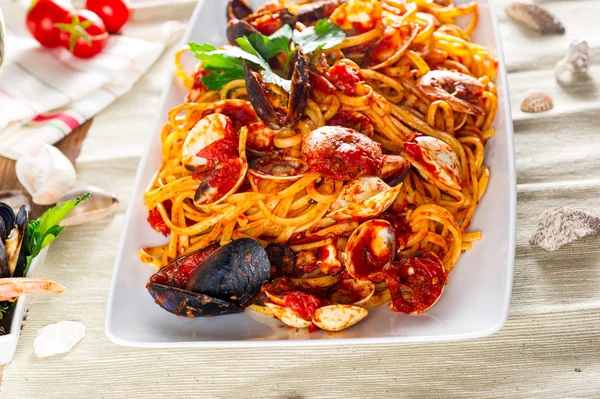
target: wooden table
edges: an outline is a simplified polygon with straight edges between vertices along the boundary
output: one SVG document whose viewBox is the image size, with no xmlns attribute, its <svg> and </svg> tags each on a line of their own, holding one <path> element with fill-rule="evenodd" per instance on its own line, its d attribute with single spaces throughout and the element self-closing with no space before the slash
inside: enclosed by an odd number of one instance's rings
<svg viewBox="0 0 600 399">
<path fill-rule="evenodd" d="M 535 230 L 540 212 L 560 204 L 600 212 L 600 129 L 597 118 L 600 111 L 600 57 L 596 56 L 590 76 L 560 87 L 553 77 L 553 66 L 564 54 L 570 40 L 578 37 L 587 39 L 596 54 L 600 54 L 600 2 L 567 0 L 543 2 L 568 27 L 565 36 L 538 36 L 510 22 L 502 10 L 506 0 L 497 2 L 508 67 L 514 117 L 518 179 L 518 231 L 513 295 L 508 323 L 500 332 L 485 338 L 459 342 L 402 345 L 275 349 L 199 349 L 147 350 L 120 347 L 110 343 L 104 335 L 105 306 L 116 248 L 138 161 L 150 131 L 159 96 L 168 73 L 170 55 L 163 58 L 131 92 L 95 118 L 77 163 L 78 179 L 117 193 L 123 206 L 114 218 L 68 230 L 50 249 L 46 266 L 38 272 L 63 283 L 70 290 L 60 297 L 34 297 L 15 360 L 5 371 L 4 395 L 8 398 L 129 398 L 148 397 L 171 398 L 331 398 L 534 397 L 547 398 L 600 397 L 600 237 L 589 237 L 551 254 L 527 243 Z M 38 328 L 63 320 L 80 320 L 88 327 L 87 337 L 68 355 L 38 360 L 33 353 L 33 342 Z M 517 104 L 528 89 L 543 89 L 554 98 L 554 110 L 541 114 L 523 114 Z"/>
</svg>

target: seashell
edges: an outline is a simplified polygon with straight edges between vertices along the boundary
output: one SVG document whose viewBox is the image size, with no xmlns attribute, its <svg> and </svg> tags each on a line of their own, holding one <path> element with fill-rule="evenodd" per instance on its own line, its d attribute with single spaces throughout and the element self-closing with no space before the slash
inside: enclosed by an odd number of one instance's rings
<svg viewBox="0 0 600 399">
<path fill-rule="evenodd" d="M 545 93 L 537 90 L 531 90 L 526 93 L 525 97 L 521 103 L 521 111 L 531 113 L 541 112 L 549 110 L 553 108 L 553 102 L 551 97 Z"/>
<path fill-rule="evenodd" d="M 36 355 L 41 358 L 70 352 L 75 345 L 86 335 L 86 328 L 81 322 L 67 321 L 61 321 L 61 322 L 49 325 L 40 329 L 37 334 L 34 344 L 34 350 Z"/>
<path fill-rule="evenodd" d="M 119 200 L 115 195 L 95 186 L 85 186 L 76 188 L 69 191 L 61 198 L 59 202 L 63 202 L 81 197 L 86 193 L 90 193 L 90 197 L 87 201 L 83 202 L 73 209 L 67 217 L 60 222 L 60 226 L 72 226 L 95 221 L 102 219 L 111 215 L 119 208 Z"/>
<path fill-rule="evenodd" d="M 567 53 L 564 58 L 557 63 L 555 70 L 555 75 L 558 80 L 560 75 L 564 70 L 569 70 L 573 73 L 578 74 L 586 73 L 590 68 L 592 60 L 590 45 L 584 40 L 576 39 L 570 43 Z"/>
<path fill-rule="evenodd" d="M 519 2 L 511 2 L 506 8 L 506 12 L 510 17 L 543 35 L 550 34 L 564 34 L 565 30 L 564 26 L 557 18 L 544 8 L 536 4 Z"/>
<path fill-rule="evenodd" d="M 600 233 L 600 216 L 581 210 L 565 207 L 556 207 L 547 210 L 540 215 L 537 230 L 534 237 L 530 238 L 530 243 L 538 246 L 548 251 L 553 251 L 557 250 L 563 246 L 582 238 Z"/>
<path fill-rule="evenodd" d="M 64 193 L 73 188 L 76 182 L 76 174 L 73 165 L 70 161 L 60 150 L 46 143 L 41 143 L 35 147 L 31 153 L 24 155 L 17 160 L 16 167 L 16 172 L 18 180 L 26 189 L 31 194 L 33 202 L 40 205 L 50 205 L 58 202 Z"/>
</svg>

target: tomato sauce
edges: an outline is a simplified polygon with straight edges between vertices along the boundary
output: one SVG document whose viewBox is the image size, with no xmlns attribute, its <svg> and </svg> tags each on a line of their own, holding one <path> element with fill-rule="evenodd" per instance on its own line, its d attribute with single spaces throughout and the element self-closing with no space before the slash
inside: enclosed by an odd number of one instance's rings
<svg viewBox="0 0 600 399">
<path fill-rule="evenodd" d="M 388 215 L 383 215 L 381 219 L 387 220 L 393 228 L 396 240 L 396 247 L 397 251 L 402 250 L 406 245 L 410 236 L 412 235 L 412 230 L 409 225 L 405 217 L 400 215 L 396 216 Z"/>
<path fill-rule="evenodd" d="M 422 252 L 416 257 L 403 258 L 398 262 L 394 262 L 391 267 L 386 270 L 386 284 L 390 291 L 392 301 L 390 307 L 395 311 L 409 314 L 422 312 L 430 308 L 440 297 L 447 279 L 447 275 L 443 266 L 437 257 L 427 252 Z"/>
<path fill-rule="evenodd" d="M 235 132 L 239 131 L 242 127 L 258 121 L 258 117 L 254 110 L 250 105 L 246 106 L 242 106 L 226 102 L 222 104 L 217 103 L 216 107 L 209 107 L 202 113 L 202 117 L 215 113 L 220 113 L 228 117 L 232 121 Z"/>
<path fill-rule="evenodd" d="M 276 32 L 276 31 L 282 27 L 283 23 L 278 12 L 274 12 L 265 15 L 253 20 L 250 24 L 254 27 L 261 33 L 264 35 L 269 36 Z"/>
<path fill-rule="evenodd" d="M 193 87 L 194 90 L 199 90 L 203 92 L 209 91 L 203 83 L 201 79 L 209 75 L 209 72 L 200 67 L 193 75 L 194 82 Z"/>
<path fill-rule="evenodd" d="M 150 277 L 150 282 L 152 283 L 161 284 L 178 288 L 185 288 L 192 274 L 203 261 L 219 248 L 219 245 L 215 244 L 184 256 L 172 262 Z"/>
<path fill-rule="evenodd" d="M 232 190 L 239 180 L 243 165 L 243 160 L 240 158 L 232 158 L 222 164 L 213 171 L 204 181 L 206 183 L 212 188 L 216 188 L 218 193 L 213 196 L 217 199 L 220 198 Z"/>
<path fill-rule="evenodd" d="M 311 320 L 315 312 L 321 305 L 320 300 L 314 296 L 309 294 L 304 293 L 299 291 L 295 291 L 285 295 L 285 306 L 290 308 L 296 312 L 301 317 L 306 320 Z"/>
<path fill-rule="evenodd" d="M 149 215 L 147 220 L 153 229 L 167 237 L 170 232 L 170 228 L 166 224 L 159 212 L 156 208 L 149 211 Z"/>
<path fill-rule="evenodd" d="M 438 173 L 436 167 L 425 160 L 421 149 L 417 143 L 411 142 L 405 142 L 404 147 L 406 154 L 422 165 L 424 168 L 434 175 Z"/>
<path fill-rule="evenodd" d="M 297 258 L 295 268 L 296 269 L 304 273 L 310 273 L 318 268 L 317 263 L 316 251 L 303 250 L 297 253 Z"/>
<path fill-rule="evenodd" d="M 356 94 L 356 86 L 357 84 L 365 81 L 359 70 L 351 66 L 339 63 L 338 63 L 331 67 L 329 71 L 331 83 L 336 87 L 346 94 L 351 96 Z"/>
<path fill-rule="evenodd" d="M 365 116 L 362 114 L 353 112 L 345 111 L 338 111 L 327 123 L 327 125 L 332 126 L 340 126 L 353 129 L 368 136 L 372 135 L 374 131 L 373 123 Z"/>
<path fill-rule="evenodd" d="M 382 281 L 384 278 L 382 272 L 384 268 L 390 261 L 390 259 L 395 255 L 391 252 L 392 248 L 387 248 L 387 250 L 380 249 L 379 254 L 375 254 L 371 247 L 371 242 L 380 240 L 376 235 L 379 229 L 371 229 L 363 235 L 358 240 L 355 247 L 351 252 L 351 260 L 353 268 L 352 272 L 355 278 L 362 279 L 369 279 L 375 281 Z M 386 226 L 385 222 L 377 221 L 373 221 L 374 225 L 380 224 L 383 228 Z"/>
<path fill-rule="evenodd" d="M 209 168 L 217 162 L 223 163 L 239 155 L 238 141 L 227 138 L 227 137 L 216 141 L 201 150 L 196 154 L 197 156 L 208 160 Z"/>
</svg>

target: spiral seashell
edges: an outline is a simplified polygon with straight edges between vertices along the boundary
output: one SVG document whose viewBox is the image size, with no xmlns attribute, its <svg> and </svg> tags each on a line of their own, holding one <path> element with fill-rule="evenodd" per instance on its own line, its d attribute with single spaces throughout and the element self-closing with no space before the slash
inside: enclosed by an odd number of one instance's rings
<svg viewBox="0 0 600 399">
<path fill-rule="evenodd" d="M 544 8 L 536 4 L 519 2 L 511 2 L 506 8 L 506 12 L 510 17 L 543 35 L 550 34 L 564 34 L 565 29 L 562 23 L 553 15 Z"/>
<path fill-rule="evenodd" d="M 531 113 L 541 112 L 549 110 L 553 108 L 553 101 L 551 97 L 545 93 L 537 90 L 530 90 L 522 101 L 521 104 L 521 111 Z"/>
<path fill-rule="evenodd" d="M 41 205 L 50 205 L 58 202 L 63 195 L 75 185 L 76 181 L 76 173 L 72 163 L 60 150 L 46 143 L 40 143 L 34 148 L 32 152 L 21 157 L 17 160 L 16 167 L 16 173 L 19 181 L 31 195 L 34 203 Z"/>
</svg>

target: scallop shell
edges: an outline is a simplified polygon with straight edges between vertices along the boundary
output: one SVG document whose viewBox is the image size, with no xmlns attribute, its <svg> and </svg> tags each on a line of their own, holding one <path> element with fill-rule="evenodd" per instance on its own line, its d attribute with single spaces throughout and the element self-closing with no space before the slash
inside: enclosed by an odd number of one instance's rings
<svg viewBox="0 0 600 399">
<path fill-rule="evenodd" d="M 58 202 L 65 192 L 73 188 L 76 182 L 76 173 L 72 163 L 60 150 L 46 143 L 40 143 L 28 154 L 24 155 L 17 160 L 16 167 L 16 174 L 19 181 L 31 195 L 34 203 L 41 205 L 50 205 Z"/>
<path fill-rule="evenodd" d="M 506 8 L 506 12 L 510 17 L 543 35 L 548 34 L 564 34 L 565 29 L 562 23 L 553 15 L 544 8 L 536 4 L 517 2 L 511 2 Z"/>
<path fill-rule="evenodd" d="M 527 93 L 525 97 L 521 103 L 521 111 L 531 113 L 541 112 L 549 110 L 553 108 L 553 101 L 551 97 L 545 93 L 537 90 L 532 90 Z"/>
<path fill-rule="evenodd" d="M 34 350 L 36 355 L 41 358 L 70 352 L 75 345 L 86 335 L 86 328 L 81 322 L 67 321 L 61 321 L 61 322 L 49 325 L 40 329 L 34 342 Z"/>
</svg>

